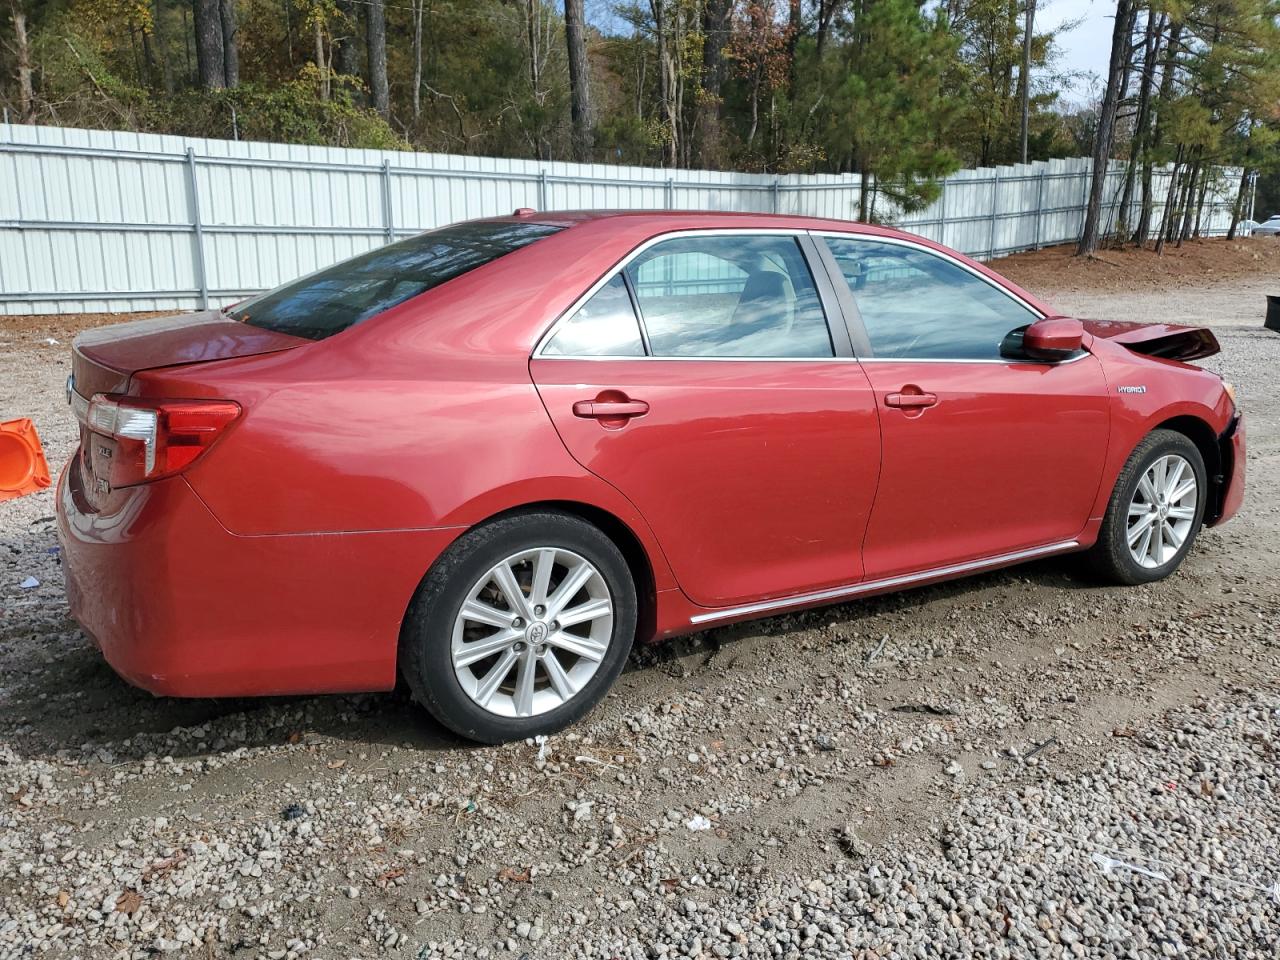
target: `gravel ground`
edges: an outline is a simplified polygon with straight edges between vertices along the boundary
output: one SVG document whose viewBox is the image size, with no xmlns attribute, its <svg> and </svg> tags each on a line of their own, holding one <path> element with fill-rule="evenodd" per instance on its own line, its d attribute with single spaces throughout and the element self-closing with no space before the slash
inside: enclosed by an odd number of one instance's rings
<svg viewBox="0 0 1280 960">
<path fill-rule="evenodd" d="M 1064 310 L 1117 319 L 1195 319 L 1215 325 L 1225 351 L 1209 363 L 1235 380 L 1250 418 L 1250 495 L 1240 518 L 1203 536 L 1181 572 L 1163 584 L 1118 590 L 1090 585 L 1067 558 L 840 607 L 736 626 L 638 653 L 613 694 L 584 724 L 547 742 L 480 748 L 454 740 L 398 695 L 227 701 L 159 700 L 131 689 L 109 672 L 66 615 L 48 492 L 0 505 L 0 957 L 149 957 L 156 953 L 233 958 L 475 957 L 1277 957 L 1280 947 L 1280 510 L 1270 495 L 1280 478 L 1280 337 L 1261 330 L 1261 296 L 1275 276 L 1100 294 L 1082 271 L 1069 288 L 1034 288 Z M 35 417 L 55 465 L 69 457 L 75 436 L 61 396 L 67 368 L 66 322 L 0 327 L 0 411 Z"/>
</svg>

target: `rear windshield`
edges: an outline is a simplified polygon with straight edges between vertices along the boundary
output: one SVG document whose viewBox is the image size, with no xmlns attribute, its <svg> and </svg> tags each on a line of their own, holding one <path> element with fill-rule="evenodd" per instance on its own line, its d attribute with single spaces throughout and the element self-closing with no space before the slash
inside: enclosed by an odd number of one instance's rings
<svg viewBox="0 0 1280 960">
<path fill-rule="evenodd" d="M 450 226 L 376 249 L 321 270 L 253 298 L 227 312 L 232 318 L 262 328 L 316 340 L 331 336 L 464 273 L 488 263 L 562 229 L 553 225 L 521 222 L 469 222 Z"/>
</svg>

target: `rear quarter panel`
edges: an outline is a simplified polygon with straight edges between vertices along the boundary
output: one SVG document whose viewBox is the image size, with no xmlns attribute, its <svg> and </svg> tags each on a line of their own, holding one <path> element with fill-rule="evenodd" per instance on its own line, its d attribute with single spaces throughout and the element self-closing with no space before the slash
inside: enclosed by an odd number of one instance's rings
<svg viewBox="0 0 1280 960">
<path fill-rule="evenodd" d="M 604 269 L 570 257 L 566 283 L 550 283 L 552 262 L 509 266 L 540 246 L 536 244 L 490 266 L 470 273 L 342 334 L 283 353 L 143 372 L 135 377 L 135 391 L 146 395 L 232 398 L 245 412 L 225 437 L 184 474 L 193 488 L 227 530 L 242 536 L 371 532 L 471 526 L 505 510 L 545 500 L 575 501 L 607 511 L 627 525 L 649 554 L 658 591 L 673 586 L 664 556 L 639 511 L 613 487 L 586 471 L 568 454 L 553 427 L 529 375 L 528 355 L 542 328 Z"/>
</svg>

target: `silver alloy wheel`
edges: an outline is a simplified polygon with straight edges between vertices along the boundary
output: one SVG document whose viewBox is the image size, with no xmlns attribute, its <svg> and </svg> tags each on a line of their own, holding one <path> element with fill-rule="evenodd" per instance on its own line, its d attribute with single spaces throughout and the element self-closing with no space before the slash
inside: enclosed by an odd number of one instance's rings
<svg viewBox="0 0 1280 960">
<path fill-rule="evenodd" d="M 1184 457 L 1169 453 L 1155 461 L 1142 475 L 1128 509 L 1126 536 L 1130 554 L 1137 563 L 1148 569 L 1158 568 L 1171 560 L 1191 534 L 1197 513 L 1198 501 L 1198 486 L 1194 469 Z"/>
<path fill-rule="evenodd" d="M 554 709 L 574 698 L 595 674 L 609 649 L 613 630 L 614 604 L 603 575 L 588 560 L 569 550 L 548 546 L 527 550 L 509 557 L 486 572 L 467 593 L 454 623 L 450 653 L 456 676 L 464 692 L 481 708 L 503 717 L 531 717 Z"/>
</svg>

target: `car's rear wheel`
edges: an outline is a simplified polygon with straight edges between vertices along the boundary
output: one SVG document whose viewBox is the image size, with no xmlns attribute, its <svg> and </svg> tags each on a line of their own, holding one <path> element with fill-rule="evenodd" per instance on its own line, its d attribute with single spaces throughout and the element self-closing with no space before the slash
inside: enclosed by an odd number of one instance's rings
<svg viewBox="0 0 1280 960">
<path fill-rule="evenodd" d="M 1162 429 L 1151 432 L 1135 449 L 1120 474 L 1107 509 L 1098 540 L 1088 555 L 1093 569 L 1105 580 L 1125 584 L 1138 584 L 1162 579 L 1177 569 L 1193 545 L 1202 521 L 1208 490 L 1203 460 L 1195 444 L 1182 433 Z"/>
<path fill-rule="evenodd" d="M 601 699 L 623 667 L 634 638 L 636 622 L 636 591 L 625 561 L 615 544 L 596 527 L 567 513 L 541 512 L 507 516 L 472 531 L 453 544 L 424 580 L 406 618 L 401 639 L 401 669 L 413 694 L 443 725 L 468 738 L 493 743 L 550 733 L 576 721 Z"/>
</svg>

